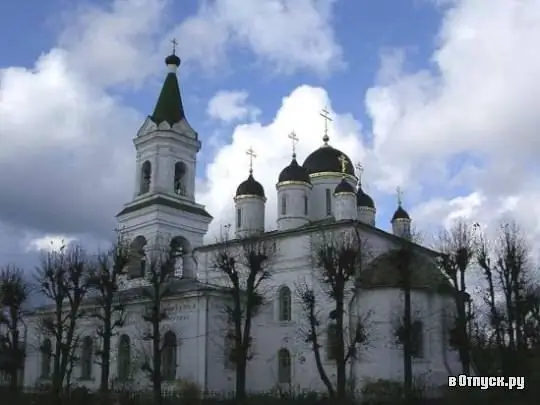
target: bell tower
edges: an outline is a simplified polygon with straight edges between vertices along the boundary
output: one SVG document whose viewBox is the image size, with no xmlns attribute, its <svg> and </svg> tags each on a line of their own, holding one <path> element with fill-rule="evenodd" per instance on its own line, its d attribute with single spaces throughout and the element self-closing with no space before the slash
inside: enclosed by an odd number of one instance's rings
<svg viewBox="0 0 540 405">
<path fill-rule="evenodd" d="M 173 245 L 183 257 L 179 272 L 184 277 L 195 277 L 195 266 L 190 254 L 193 248 L 202 245 L 204 236 L 212 219 L 204 207 L 195 201 L 195 183 L 197 154 L 201 148 L 201 142 L 197 134 L 188 123 L 182 101 L 177 72 L 181 62 L 176 53 L 176 41 L 173 40 L 173 52 L 165 60 L 168 71 L 153 112 L 144 122 L 133 141 L 136 152 L 136 175 L 135 190 L 132 201 L 128 202 L 117 216 L 119 227 L 132 244 L 133 263 L 128 266 L 128 277 L 139 278 L 144 276 L 145 249 L 165 241 Z"/>
</svg>

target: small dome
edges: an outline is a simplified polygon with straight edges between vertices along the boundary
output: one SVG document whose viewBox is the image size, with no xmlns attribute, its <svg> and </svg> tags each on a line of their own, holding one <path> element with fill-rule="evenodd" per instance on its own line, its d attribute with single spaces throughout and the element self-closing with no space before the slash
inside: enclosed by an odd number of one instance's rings
<svg viewBox="0 0 540 405">
<path fill-rule="evenodd" d="M 176 65 L 177 67 L 180 66 L 181 60 L 180 62 L 180 58 L 177 55 L 173 54 L 172 54 L 167 57 L 166 57 L 165 61 L 166 65 Z"/>
<path fill-rule="evenodd" d="M 299 165 L 295 157 L 293 157 L 291 163 L 281 171 L 278 181 L 279 183 L 287 181 L 297 181 L 306 183 L 311 184 L 308 172 L 305 168 Z"/>
<path fill-rule="evenodd" d="M 348 182 L 344 179 L 341 180 L 341 181 L 336 187 L 334 191 L 335 194 L 342 193 L 354 193 L 355 191 L 353 186 Z"/>
<path fill-rule="evenodd" d="M 249 195 L 253 195 L 261 197 L 265 197 L 264 189 L 262 185 L 254 179 L 253 175 L 251 173 L 246 180 L 239 185 L 236 192 L 236 196 Z"/>
<path fill-rule="evenodd" d="M 392 218 L 392 221 L 399 219 L 405 219 L 410 220 L 410 218 L 409 214 L 399 205 Z"/>
<path fill-rule="evenodd" d="M 374 202 L 372 198 L 367 194 L 364 192 L 361 186 L 359 186 L 356 194 L 357 198 L 357 205 L 358 207 L 362 207 L 375 208 Z"/>
<path fill-rule="evenodd" d="M 345 172 L 350 175 L 355 176 L 354 167 L 349 157 L 339 150 L 329 146 L 325 145 L 316 150 L 309 155 L 304 162 L 303 166 L 307 171 L 310 174 L 325 172 L 342 173 L 342 165 L 340 159 L 341 156 L 345 156 L 346 160 L 346 168 Z"/>
</svg>

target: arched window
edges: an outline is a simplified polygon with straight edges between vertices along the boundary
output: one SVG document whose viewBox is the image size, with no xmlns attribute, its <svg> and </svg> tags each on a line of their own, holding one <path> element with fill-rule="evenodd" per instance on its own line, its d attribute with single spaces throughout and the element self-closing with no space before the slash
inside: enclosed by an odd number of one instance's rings
<svg viewBox="0 0 540 405">
<path fill-rule="evenodd" d="M 186 194 L 185 175 L 187 170 L 185 164 L 182 162 L 176 162 L 174 169 L 174 192 L 179 195 L 185 196 Z"/>
<path fill-rule="evenodd" d="M 140 190 L 140 194 L 148 193 L 150 189 L 151 179 L 152 174 L 151 163 L 147 160 L 142 164 L 141 169 Z"/>
<path fill-rule="evenodd" d="M 291 321 L 291 293 L 290 289 L 286 286 L 282 286 L 279 291 L 279 321 Z"/>
<path fill-rule="evenodd" d="M 283 348 L 278 351 L 278 382 L 281 384 L 290 384 L 292 381 L 291 358 L 290 353 L 287 349 Z"/>
<path fill-rule="evenodd" d="M 420 320 L 414 320 L 411 324 L 411 355 L 416 358 L 422 358 L 424 353 L 423 324 Z"/>
<path fill-rule="evenodd" d="M 328 360 L 335 360 L 337 357 L 337 350 L 339 343 L 338 332 L 336 323 L 331 323 L 328 325 L 327 334 L 326 348 L 327 356 Z"/>
<path fill-rule="evenodd" d="M 332 210 L 331 201 L 332 203 L 331 196 L 331 191 L 330 189 L 326 189 L 326 214 L 327 216 L 331 216 L 332 214 Z"/>
<path fill-rule="evenodd" d="M 304 215 L 308 215 L 308 196 L 306 195 L 305 194 L 303 198 L 304 200 Z"/>
<path fill-rule="evenodd" d="M 242 212 L 240 208 L 238 208 L 236 214 L 236 224 L 237 230 L 241 228 L 242 222 Z"/>
<path fill-rule="evenodd" d="M 51 339 L 45 339 L 41 346 L 41 378 L 49 378 L 51 374 L 52 347 Z"/>
<path fill-rule="evenodd" d="M 128 278 L 135 278 L 144 277 L 146 268 L 146 253 L 145 249 L 147 244 L 146 237 L 139 235 L 133 239 L 130 245 L 130 249 L 129 253 L 130 257 L 130 262 L 128 266 Z"/>
<path fill-rule="evenodd" d="M 130 378 L 131 370 L 131 347 L 129 335 L 120 335 L 118 347 L 117 366 L 117 376 L 120 381 L 125 381 Z"/>
<path fill-rule="evenodd" d="M 281 198 L 281 215 L 286 215 L 287 211 L 287 197 L 286 195 L 282 195 Z"/>
<path fill-rule="evenodd" d="M 164 344 L 162 354 L 162 378 L 166 381 L 173 381 L 176 379 L 177 357 L 177 340 L 176 335 L 171 331 L 167 331 L 164 336 Z"/>
<path fill-rule="evenodd" d="M 81 379 L 85 380 L 89 380 L 92 378 L 93 358 L 93 341 L 90 336 L 86 336 L 83 340 L 82 344 L 81 361 L 80 366 L 81 364 Z"/>
</svg>

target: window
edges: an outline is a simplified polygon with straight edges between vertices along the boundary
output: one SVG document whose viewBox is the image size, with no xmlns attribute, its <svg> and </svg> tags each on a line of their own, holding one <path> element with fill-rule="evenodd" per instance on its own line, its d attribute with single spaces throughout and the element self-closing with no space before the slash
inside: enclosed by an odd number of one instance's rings
<svg viewBox="0 0 540 405">
<path fill-rule="evenodd" d="M 334 322 L 328 325 L 327 333 L 327 337 L 326 348 L 327 356 L 328 360 L 337 360 L 337 351 L 339 343 L 339 340 L 337 326 Z"/>
<path fill-rule="evenodd" d="M 162 354 L 162 376 L 165 381 L 173 381 L 176 379 L 177 357 L 177 340 L 176 335 L 171 331 L 167 331 L 164 336 L 164 344 Z"/>
<path fill-rule="evenodd" d="M 186 165 L 182 162 L 176 162 L 174 169 L 174 191 L 176 194 L 184 196 L 186 193 L 185 180 L 184 180 L 186 172 Z"/>
<path fill-rule="evenodd" d="M 304 215 L 308 215 L 308 196 L 306 195 L 304 195 Z"/>
<path fill-rule="evenodd" d="M 146 161 L 142 164 L 141 169 L 140 190 L 140 194 L 148 193 L 150 189 L 152 171 L 151 167 L 151 163 L 148 161 Z"/>
<path fill-rule="evenodd" d="M 287 211 L 287 200 L 286 195 L 282 195 L 284 196 L 281 196 L 281 215 L 286 215 Z"/>
<path fill-rule="evenodd" d="M 241 228 L 242 222 L 242 213 L 240 208 L 237 209 L 237 213 L 236 224 L 237 230 Z"/>
<path fill-rule="evenodd" d="M 50 339 L 45 339 L 42 344 L 41 349 L 41 378 L 49 378 L 51 373 L 52 346 Z"/>
<path fill-rule="evenodd" d="M 290 384 L 292 381 L 291 359 L 290 352 L 286 349 L 283 348 L 278 351 L 278 382 L 281 384 Z"/>
<path fill-rule="evenodd" d="M 326 215 L 328 216 L 332 215 L 331 198 L 331 191 L 330 189 L 326 189 Z"/>
<path fill-rule="evenodd" d="M 120 336 L 118 348 L 117 376 L 120 381 L 125 381 L 130 378 L 131 370 L 131 355 L 130 340 L 129 336 L 125 335 Z"/>
<path fill-rule="evenodd" d="M 82 344 L 81 363 L 81 380 L 91 380 L 92 376 L 93 360 L 93 341 L 90 336 L 86 336 L 83 340 Z"/>
<path fill-rule="evenodd" d="M 291 321 L 291 290 L 286 286 L 282 286 L 279 291 L 279 321 Z"/>
<path fill-rule="evenodd" d="M 423 334 L 423 325 L 421 321 L 416 320 L 411 323 L 411 353 L 412 357 L 418 358 L 422 358 L 424 349 Z"/>
</svg>

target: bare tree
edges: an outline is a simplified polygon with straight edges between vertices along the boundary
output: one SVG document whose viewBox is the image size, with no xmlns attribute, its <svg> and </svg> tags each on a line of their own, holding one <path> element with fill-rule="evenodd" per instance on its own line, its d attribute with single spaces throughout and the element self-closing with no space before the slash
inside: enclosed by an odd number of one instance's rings
<svg viewBox="0 0 540 405">
<path fill-rule="evenodd" d="M 168 319 L 168 315 L 163 305 L 163 300 L 171 294 L 170 283 L 171 279 L 174 275 L 174 268 L 176 257 L 174 250 L 166 244 L 157 243 L 149 248 L 146 270 L 146 280 L 148 284 L 142 288 L 142 295 L 143 299 L 147 300 L 148 304 L 142 318 L 146 325 L 147 329 L 143 336 L 143 340 L 151 343 L 151 358 L 144 362 L 141 369 L 147 373 L 152 383 L 154 399 L 155 405 L 161 405 L 162 401 L 162 383 L 163 379 L 162 370 L 162 355 L 165 345 L 163 338 L 162 327 L 163 322 Z"/>
<path fill-rule="evenodd" d="M 119 277 L 128 262 L 128 249 L 121 239 L 119 234 L 117 240 L 109 250 L 98 254 L 96 273 L 89 279 L 90 287 L 98 294 L 93 298 L 93 302 L 97 306 L 96 310 L 92 311 L 89 315 L 97 321 L 97 334 L 101 341 L 101 345 L 100 350 L 95 354 L 100 358 L 97 362 L 100 366 L 101 370 L 100 381 L 100 391 L 105 396 L 109 390 L 109 385 L 111 354 L 111 343 L 112 337 L 117 335 L 117 330 L 124 326 L 126 316 L 125 303 L 118 291 Z"/>
<path fill-rule="evenodd" d="M 41 320 L 41 328 L 45 336 L 52 338 L 53 344 L 51 352 L 46 354 L 53 358 L 52 393 L 59 398 L 64 384 L 69 384 L 70 370 L 75 359 L 75 351 L 78 343 L 77 328 L 80 320 L 85 314 L 82 306 L 89 288 L 89 280 L 94 270 L 93 265 L 83 250 L 80 246 L 68 247 L 64 246 L 59 250 L 48 253 L 42 260 L 41 266 L 37 268 L 36 279 L 40 292 L 52 302 L 51 314 L 44 316 Z"/>
<path fill-rule="evenodd" d="M 10 382 L 10 391 L 14 393 L 18 392 L 19 384 L 18 378 L 24 364 L 25 352 L 24 341 L 20 335 L 21 327 L 25 327 L 24 323 L 25 307 L 28 302 L 31 289 L 29 283 L 24 277 L 23 270 L 12 266 L 7 266 L 0 271 L 0 300 L 2 308 L 0 314 L 0 327 L 2 331 L 0 335 L 0 369 L 9 376 Z"/>
<path fill-rule="evenodd" d="M 502 225 L 497 239 L 490 245 L 485 237 L 481 237 L 478 249 L 478 263 L 487 284 L 484 299 L 489 309 L 490 317 L 490 326 L 493 330 L 495 344 L 500 354 L 500 368 L 503 374 L 510 375 L 520 372 L 523 374 L 525 365 L 530 354 L 530 350 L 540 331 L 538 324 L 537 310 L 540 304 L 537 291 L 533 288 L 530 273 L 532 267 L 530 251 L 519 227 L 514 223 Z"/>
<path fill-rule="evenodd" d="M 473 234 L 473 229 L 464 222 L 458 222 L 449 230 L 443 231 L 439 237 L 437 249 L 440 253 L 439 260 L 439 265 L 441 269 L 450 279 L 455 290 L 454 296 L 456 307 L 456 312 L 455 325 L 451 332 L 452 342 L 459 352 L 463 373 L 469 375 L 470 371 L 470 349 L 469 345 L 470 339 L 468 332 L 469 328 L 470 316 L 467 309 L 468 297 L 466 281 L 466 274 L 473 261 L 475 252 L 475 246 Z"/>
<path fill-rule="evenodd" d="M 307 283 L 300 283 L 297 287 L 297 293 L 302 304 L 306 326 L 301 332 L 313 351 L 318 372 L 327 389 L 330 396 L 335 396 L 340 400 L 344 400 L 347 394 L 347 365 L 351 359 L 355 357 L 358 344 L 364 343 L 366 339 L 366 328 L 360 317 L 353 318 L 349 312 L 349 305 L 354 299 L 357 292 L 355 282 L 362 271 L 362 267 L 369 259 L 369 250 L 365 241 L 361 238 L 357 229 L 322 232 L 312 235 L 311 246 L 312 262 L 315 273 L 315 281 L 311 286 Z M 328 324 L 326 329 L 329 357 L 335 362 L 337 379 L 335 388 L 330 380 L 322 362 L 320 338 L 321 330 L 321 324 Z M 326 298 L 320 302 L 316 299 L 320 289 Z M 328 314 L 323 313 L 329 309 Z"/>
<path fill-rule="evenodd" d="M 243 399 L 246 393 L 246 373 L 248 361 L 252 358 L 252 323 L 259 310 L 265 303 L 264 283 L 270 279 L 271 274 L 268 268 L 277 252 L 275 242 L 268 239 L 253 237 L 235 241 L 223 240 L 220 249 L 216 251 L 212 259 L 212 268 L 225 276 L 231 288 L 227 290 L 230 298 L 224 309 L 232 324 L 227 340 L 232 343 L 231 360 L 234 364 L 236 373 L 235 392 L 237 401 Z"/>
</svg>

